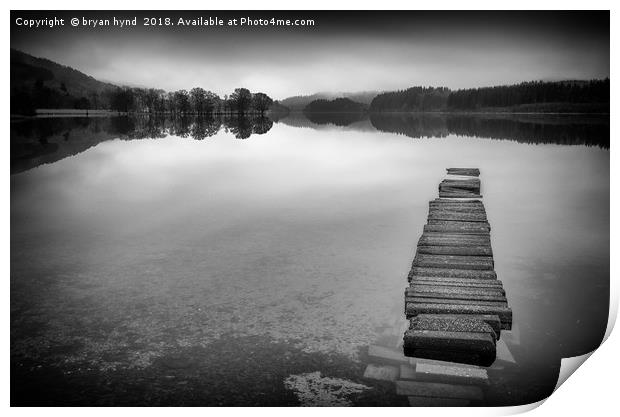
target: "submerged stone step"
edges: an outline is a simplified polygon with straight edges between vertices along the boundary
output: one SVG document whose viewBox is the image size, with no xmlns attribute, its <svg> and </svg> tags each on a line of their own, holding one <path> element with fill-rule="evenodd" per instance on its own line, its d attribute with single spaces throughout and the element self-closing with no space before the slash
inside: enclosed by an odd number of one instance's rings
<svg viewBox="0 0 620 417">
<path fill-rule="evenodd" d="M 408 402 L 411 407 L 462 407 L 469 406 L 472 401 L 464 399 L 446 398 L 440 398 L 416 396 L 408 396 Z"/>
<path fill-rule="evenodd" d="M 485 333 L 456 332 L 442 331 L 415 330 L 408 330 L 405 334 L 403 347 L 406 355 L 434 359 L 457 362 L 477 364 L 488 366 L 495 360 L 496 352 L 493 332 Z"/>
<path fill-rule="evenodd" d="M 430 364 L 448 366 L 457 366 L 476 369 L 487 369 L 487 368 L 476 365 L 469 364 L 459 363 L 448 361 L 433 359 L 414 357 L 409 357 L 410 366 L 413 367 L 415 372 L 415 367 L 419 364 Z"/>
<path fill-rule="evenodd" d="M 386 365 L 381 365 L 369 364 L 366 368 L 363 377 L 367 379 L 371 379 L 387 381 L 394 381 L 398 378 L 399 374 L 399 370 L 396 366 Z"/>
<path fill-rule="evenodd" d="M 505 341 L 502 341 L 497 343 L 497 358 L 498 360 L 510 363 L 516 363 L 516 362 Z"/>
<path fill-rule="evenodd" d="M 404 350 L 407 355 L 424 356 L 429 352 L 443 352 L 446 358 L 453 358 L 455 354 L 459 356 L 470 356 L 473 361 L 485 363 L 495 358 L 495 348 L 496 338 L 495 331 L 483 321 L 468 317 L 439 317 L 431 315 L 412 318 L 410 328 L 404 333 Z"/>
<path fill-rule="evenodd" d="M 398 395 L 402 395 L 442 399 L 458 399 L 482 401 L 484 397 L 483 391 L 477 386 L 447 384 L 427 382 L 409 381 L 396 381 L 396 390 Z"/>
<path fill-rule="evenodd" d="M 369 357 L 375 358 L 380 360 L 387 361 L 403 363 L 407 363 L 408 361 L 401 351 L 382 346 L 376 345 L 370 345 L 368 352 Z"/>
<path fill-rule="evenodd" d="M 418 363 L 415 368 L 416 374 L 416 380 L 423 381 L 446 383 L 459 384 L 487 385 L 489 383 L 488 374 L 485 369 L 473 367 L 464 367 L 456 365 L 442 365 Z"/>
<path fill-rule="evenodd" d="M 401 364 L 399 369 L 400 373 L 399 378 L 401 380 L 415 380 L 415 373 L 416 373 L 415 369 L 415 365 L 411 365 Z"/>
</svg>

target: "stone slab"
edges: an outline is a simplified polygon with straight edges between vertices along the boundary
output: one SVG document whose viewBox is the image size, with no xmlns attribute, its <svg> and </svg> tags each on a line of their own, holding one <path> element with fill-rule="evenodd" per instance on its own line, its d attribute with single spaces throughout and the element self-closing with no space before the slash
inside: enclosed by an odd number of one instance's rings
<svg viewBox="0 0 620 417">
<path fill-rule="evenodd" d="M 364 378 L 369 379 L 379 380 L 386 381 L 394 381 L 398 378 L 399 374 L 399 369 L 395 366 L 385 365 L 381 365 L 369 364 L 366 368 L 364 374 Z"/>
<path fill-rule="evenodd" d="M 386 361 L 398 362 L 403 363 L 408 363 L 408 360 L 402 352 L 398 350 L 382 346 L 376 345 L 370 345 L 368 352 L 369 357 L 374 358 L 380 359 Z"/>
<path fill-rule="evenodd" d="M 496 280 L 497 278 L 496 272 L 492 270 L 482 270 L 476 269 L 476 270 L 441 268 L 437 268 L 413 266 L 410 271 L 409 277 L 417 276 L 436 277 L 459 278 L 487 279 L 492 280 Z"/>
<path fill-rule="evenodd" d="M 415 370 L 417 380 L 424 381 L 463 384 L 472 384 L 485 385 L 489 383 L 488 375 L 485 369 L 473 367 L 466 367 L 455 365 L 442 365 L 418 363 Z"/>
</svg>

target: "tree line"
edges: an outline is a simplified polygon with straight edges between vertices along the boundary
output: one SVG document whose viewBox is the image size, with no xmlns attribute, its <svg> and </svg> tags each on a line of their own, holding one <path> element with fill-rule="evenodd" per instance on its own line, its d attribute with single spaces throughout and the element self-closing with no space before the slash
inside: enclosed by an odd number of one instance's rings
<svg viewBox="0 0 620 417">
<path fill-rule="evenodd" d="M 466 110 L 490 107 L 508 107 L 529 104 L 564 103 L 580 104 L 593 103 L 610 103 L 610 80 L 607 78 L 603 80 L 577 81 L 547 82 L 538 81 L 521 83 L 516 85 L 488 87 L 462 90 L 451 92 L 447 101 L 447 107 L 451 109 L 461 109 Z"/>
<path fill-rule="evenodd" d="M 229 95 L 220 98 L 217 94 L 200 87 L 196 87 L 188 91 L 183 89 L 172 92 L 155 89 L 125 88 L 119 88 L 111 93 L 110 102 L 110 110 L 122 112 L 179 114 L 183 115 L 190 114 L 204 115 L 215 114 L 227 114 L 234 113 L 242 115 L 249 114 L 256 114 L 263 115 L 274 102 L 267 94 L 261 92 L 253 93 L 245 88 L 237 88 Z"/>
<path fill-rule="evenodd" d="M 378 94 L 371 102 L 370 107 L 370 112 L 415 112 L 436 111 L 445 110 L 450 90 L 444 87 L 434 88 L 436 87 L 424 87 L 418 86 L 402 90 Z"/>
<path fill-rule="evenodd" d="M 563 111 L 579 110 L 596 112 L 608 110 L 610 99 L 610 79 L 601 80 L 546 82 L 540 81 L 528 82 L 512 85 L 466 89 L 453 91 L 444 87 L 413 87 L 403 90 L 378 94 L 371 103 L 370 112 L 415 112 L 463 110 L 467 111 L 491 108 L 517 108 L 530 111 L 544 110 L 565 112 Z"/>
<path fill-rule="evenodd" d="M 75 97 L 70 95 L 65 84 L 61 83 L 60 88 L 53 88 L 46 85 L 44 79 L 38 79 L 30 86 L 22 86 L 11 91 L 11 113 L 16 114 L 34 114 L 36 108 L 68 108 L 94 110 L 108 110 L 126 113 L 141 113 L 185 115 L 234 114 L 255 114 L 264 115 L 273 103 L 273 99 L 263 92 L 252 93 L 246 88 L 236 88 L 232 93 L 221 98 L 217 94 L 199 87 L 194 88 L 188 91 L 183 89 L 171 92 L 158 89 L 119 87 L 101 92 L 92 91 L 85 97 Z"/>
</svg>

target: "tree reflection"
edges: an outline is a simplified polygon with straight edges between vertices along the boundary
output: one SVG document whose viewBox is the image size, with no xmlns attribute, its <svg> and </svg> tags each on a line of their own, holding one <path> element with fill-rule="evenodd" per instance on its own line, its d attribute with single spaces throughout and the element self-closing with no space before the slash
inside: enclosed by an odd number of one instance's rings
<svg viewBox="0 0 620 417">
<path fill-rule="evenodd" d="M 250 118 L 242 116 L 236 115 L 231 115 L 225 118 L 225 123 L 228 130 L 231 133 L 238 139 L 246 139 L 251 136 L 252 132 L 252 123 Z"/>
<path fill-rule="evenodd" d="M 253 120 L 253 134 L 255 134 L 259 135 L 267 133 L 273 126 L 273 122 L 270 118 L 262 116 L 258 117 Z"/>
<path fill-rule="evenodd" d="M 380 131 L 403 135 L 414 138 L 441 138 L 451 135 L 513 141 L 531 144 L 552 144 L 597 146 L 604 149 L 610 149 L 610 120 L 608 115 L 590 115 L 586 114 L 574 115 L 538 114 L 482 113 L 476 114 L 431 112 L 423 113 L 370 113 L 363 114 L 331 113 L 291 113 L 277 121 L 290 126 L 320 129 L 327 124 L 363 131 L 367 130 L 366 124 L 355 124 L 355 122 L 368 120 L 372 128 Z"/>
<path fill-rule="evenodd" d="M 178 115 L 173 117 L 156 114 L 137 117 L 90 117 L 34 118 L 11 122 L 11 173 L 21 172 L 45 163 L 51 163 L 79 153 L 106 140 L 117 139 L 154 139 L 172 136 L 202 140 L 212 137 L 223 129 L 239 139 L 246 139 L 253 135 L 265 134 L 272 128 L 273 122 L 267 117 L 257 114 L 240 115 L 236 114 L 218 115 Z"/>
</svg>

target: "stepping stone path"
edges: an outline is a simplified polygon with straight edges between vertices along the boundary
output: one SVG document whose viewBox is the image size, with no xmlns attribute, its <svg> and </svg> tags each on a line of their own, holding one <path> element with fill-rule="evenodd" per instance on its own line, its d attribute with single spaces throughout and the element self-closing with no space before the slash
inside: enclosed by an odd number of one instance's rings
<svg viewBox="0 0 620 417">
<path fill-rule="evenodd" d="M 429 203 L 428 222 L 420 239 L 409 276 L 410 285 L 405 292 L 405 312 L 411 326 L 405 331 L 403 347 L 405 355 L 488 366 L 495 361 L 497 353 L 496 345 L 503 329 L 510 330 L 512 325 L 512 311 L 509 307 L 504 289 L 495 272 L 489 225 L 484 205 L 480 199 L 470 199 L 481 197 L 479 172 L 478 168 L 447 168 L 448 176 L 455 175 L 471 177 L 464 179 L 446 178 L 439 184 L 439 197 Z"/>
<path fill-rule="evenodd" d="M 381 381 L 394 381 L 397 395 L 406 396 L 410 405 L 418 407 L 455 407 L 484 405 L 484 393 L 490 382 L 486 367 L 493 365 L 492 369 L 501 369 L 502 364 L 515 362 L 504 340 L 500 340 L 502 330 L 512 330 L 512 314 L 502 282 L 498 280 L 494 267 L 489 225 L 480 192 L 479 170 L 475 168 L 447 168 L 448 176 L 454 176 L 441 182 L 439 189 L 439 198 L 430 202 L 428 220 L 420 237 L 412 267 L 408 275 L 409 285 L 405 291 L 405 313 L 410 325 L 404 332 L 403 349 L 372 345 L 368 349 L 369 358 L 378 364 L 368 364 L 364 377 Z"/>
</svg>

